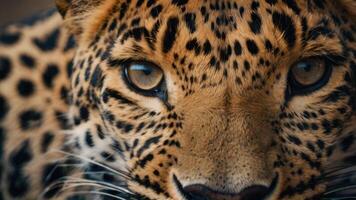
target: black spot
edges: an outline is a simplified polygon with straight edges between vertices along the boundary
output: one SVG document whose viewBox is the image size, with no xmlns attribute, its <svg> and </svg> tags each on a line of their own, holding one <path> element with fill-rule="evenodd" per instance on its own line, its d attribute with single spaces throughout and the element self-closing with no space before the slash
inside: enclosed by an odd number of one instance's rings
<svg viewBox="0 0 356 200">
<path fill-rule="evenodd" d="M 114 143 L 111 144 L 111 148 L 115 151 L 121 155 L 122 155 L 123 150 L 121 144 L 120 145 L 119 141 L 113 139 L 112 142 Z"/>
<path fill-rule="evenodd" d="M 232 49 L 230 45 L 229 45 L 225 48 L 221 48 L 220 51 L 220 60 L 223 62 L 229 61 L 228 60 L 232 53 Z"/>
<path fill-rule="evenodd" d="M 70 129 L 71 125 L 65 113 L 59 111 L 55 111 L 55 114 L 54 114 L 57 120 L 60 127 L 60 128 L 65 130 Z"/>
<path fill-rule="evenodd" d="M 20 95 L 24 97 L 28 97 L 32 95 L 33 94 L 35 90 L 35 86 L 32 81 L 23 79 L 19 81 L 17 85 L 17 89 L 19 94 Z"/>
<path fill-rule="evenodd" d="M 177 32 L 179 24 L 179 19 L 176 17 L 170 17 L 167 22 L 167 27 L 163 37 L 163 51 L 164 53 L 168 53 L 170 50 L 172 48 L 177 36 Z"/>
<path fill-rule="evenodd" d="M 132 101 L 126 98 L 118 91 L 111 89 L 110 90 L 109 88 L 105 90 L 103 96 L 102 94 L 102 98 L 105 104 L 106 103 L 108 102 L 110 98 L 112 98 L 116 100 L 120 103 L 123 104 L 127 104 L 133 106 L 131 105 L 136 105 L 135 102 Z"/>
<path fill-rule="evenodd" d="M 274 25 L 280 30 L 280 32 L 284 33 L 283 36 L 287 43 L 290 48 L 295 46 L 296 40 L 296 32 L 293 20 L 290 17 L 283 13 L 274 12 L 272 16 Z"/>
<path fill-rule="evenodd" d="M 19 40 L 21 36 L 22 35 L 18 32 L 12 32 L 14 33 L 7 32 L 3 32 L 1 33 L 0 34 L 0 44 L 11 45 L 12 45 L 19 41 Z"/>
<path fill-rule="evenodd" d="M 87 132 L 86 130 L 85 137 L 85 143 L 90 147 L 94 147 L 94 144 L 93 137 L 90 132 L 89 129 Z"/>
<path fill-rule="evenodd" d="M 73 60 L 71 60 L 67 63 L 66 70 L 68 79 L 69 77 L 70 79 L 73 72 Z"/>
<path fill-rule="evenodd" d="M 249 24 L 250 28 L 253 33 L 258 34 L 261 32 L 261 26 L 262 22 L 260 16 L 254 12 L 251 15 L 251 20 L 253 21 L 249 22 Z"/>
<path fill-rule="evenodd" d="M 244 67 L 245 71 L 249 71 L 251 67 L 250 68 L 250 64 L 246 59 L 244 62 Z"/>
<path fill-rule="evenodd" d="M 308 32 L 308 36 L 307 40 L 314 40 L 320 36 L 329 37 L 330 37 L 334 35 L 333 31 L 324 25 L 322 26 L 319 25 L 319 26 L 314 27 L 309 30 Z"/>
<path fill-rule="evenodd" d="M 154 156 L 151 154 L 146 155 L 143 159 L 142 157 L 142 160 L 139 161 L 139 166 L 140 164 L 141 168 L 144 168 L 147 163 L 148 162 L 153 160 Z"/>
<path fill-rule="evenodd" d="M 255 1 L 254 0 L 251 4 L 251 8 L 253 11 L 257 11 L 257 10 L 260 6 L 259 2 Z"/>
<path fill-rule="evenodd" d="M 52 88 L 53 87 L 53 83 L 55 78 L 59 73 L 59 69 L 57 65 L 53 64 L 49 64 L 43 74 L 42 77 L 44 83 L 48 88 Z"/>
<path fill-rule="evenodd" d="M 104 160 L 110 162 L 115 162 L 116 159 L 115 159 L 114 155 L 108 152 L 101 152 L 101 155 Z"/>
<path fill-rule="evenodd" d="M 194 50 L 196 55 L 198 55 L 200 53 L 201 49 L 201 48 L 196 38 L 193 39 L 188 41 L 186 45 L 186 49 L 190 51 Z"/>
<path fill-rule="evenodd" d="M 242 54 L 242 48 L 240 43 L 238 43 L 240 42 L 236 40 L 234 43 L 234 51 L 236 56 L 238 56 Z"/>
<path fill-rule="evenodd" d="M 55 29 L 55 30 L 51 32 L 51 33 L 47 35 L 43 38 L 35 38 L 34 37 L 33 42 L 40 50 L 45 51 L 50 51 L 55 49 L 57 45 L 58 40 L 60 32 L 60 30 L 59 29 Z"/>
<path fill-rule="evenodd" d="M 11 71 L 12 64 L 10 59 L 2 56 L 0 56 L 0 81 L 5 79 L 6 78 L 7 78 Z"/>
<path fill-rule="evenodd" d="M 129 133 L 133 128 L 133 125 L 131 124 L 125 124 L 124 131 L 125 133 Z"/>
<path fill-rule="evenodd" d="M 322 125 L 324 129 L 324 133 L 329 134 L 330 133 L 332 129 L 332 125 L 329 123 L 331 122 L 325 119 L 322 121 Z"/>
<path fill-rule="evenodd" d="M 324 149 L 325 145 L 325 144 L 322 140 L 318 139 L 316 143 L 321 150 Z"/>
<path fill-rule="evenodd" d="M 156 2 L 156 0 L 148 0 L 146 5 L 147 5 L 148 8 L 155 4 Z"/>
<path fill-rule="evenodd" d="M 354 135 L 350 135 L 342 139 L 341 144 L 340 142 L 341 149 L 343 152 L 347 152 L 348 149 L 349 151 L 349 149 L 354 142 Z"/>
<path fill-rule="evenodd" d="M 128 9 L 128 4 L 126 3 L 122 3 L 120 9 L 119 14 L 120 12 L 119 18 L 120 20 L 123 19 L 123 18 L 125 15 Z"/>
<path fill-rule="evenodd" d="M 203 45 L 203 50 L 205 55 L 207 55 L 211 52 L 212 48 L 212 47 L 209 41 L 207 40 L 206 40 Z"/>
<path fill-rule="evenodd" d="M 248 39 L 246 42 L 247 47 L 249 51 L 252 55 L 254 55 L 258 54 L 259 50 L 259 49 L 256 43 L 252 40 Z"/>
<path fill-rule="evenodd" d="M 81 107 L 80 110 L 80 116 L 81 120 L 88 121 L 89 117 L 89 112 L 87 108 L 85 107 Z"/>
<path fill-rule="evenodd" d="M 295 0 L 283 0 L 284 3 L 290 8 L 298 15 L 300 14 L 300 9 L 297 4 Z"/>
<path fill-rule="evenodd" d="M 184 5 L 188 3 L 188 0 L 172 0 L 172 4 L 174 4 L 178 6 L 180 6 Z"/>
<path fill-rule="evenodd" d="M 4 118 L 5 120 L 5 118 L 7 114 L 10 109 L 9 105 L 6 100 L 5 97 L 4 97 L 0 95 L 0 123 Z"/>
<path fill-rule="evenodd" d="M 10 195 L 14 198 L 18 198 L 22 197 L 28 192 L 30 185 L 30 181 L 29 177 L 23 174 L 23 170 L 11 170 L 7 176 L 7 181 L 8 191 Z"/>
<path fill-rule="evenodd" d="M 47 165 L 43 167 L 42 173 L 42 184 L 44 188 L 46 188 L 51 185 L 55 182 L 58 181 L 63 180 L 64 177 L 67 176 L 70 171 L 70 168 L 65 166 L 63 163 L 50 163 L 52 164 L 47 164 Z M 50 198 L 54 196 L 63 186 L 63 183 L 59 183 L 55 185 L 57 186 L 56 187 L 52 187 L 49 191 L 46 191 L 46 193 L 44 195 L 45 198 Z"/>
<path fill-rule="evenodd" d="M 137 0 L 136 7 L 137 8 L 139 8 L 144 2 L 144 0 Z"/>
<path fill-rule="evenodd" d="M 49 147 L 53 141 L 55 136 L 54 135 L 52 132 L 48 132 L 44 133 L 41 139 L 41 151 L 42 153 L 46 153 L 47 152 Z"/>
<path fill-rule="evenodd" d="M 102 71 L 99 66 L 96 66 L 96 67 L 92 75 L 92 77 L 90 83 L 93 87 L 97 87 L 101 85 L 102 81 Z"/>
<path fill-rule="evenodd" d="M 64 86 L 61 86 L 60 92 L 60 96 L 61 100 L 62 100 L 68 105 L 69 105 L 71 101 L 68 89 Z"/>
<path fill-rule="evenodd" d="M 20 60 L 23 65 L 24 66 L 28 68 L 34 68 L 36 63 L 35 64 L 35 60 L 32 56 L 25 54 L 21 54 L 20 56 Z"/>
<path fill-rule="evenodd" d="M 30 141 L 28 139 L 24 141 L 19 145 L 18 149 L 17 149 L 10 153 L 9 157 L 9 161 L 13 167 L 17 170 L 24 167 L 33 157 L 31 147 Z"/>
<path fill-rule="evenodd" d="M 74 38 L 74 36 L 70 36 L 70 38 L 69 36 L 63 51 L 66 52 L 74 48 L 76 45 Z"/>
<path fill-rule="evenodd" d="M 160 174 L 158 170 L 154 170 L 153 174 L 154 172 L 154 175 L 159 176 Z"/>
<path fill-rule="evenodd" d="M 273 5 L 277 3 L 277 0 L 266 0 L 267 3 Z"/>
<path fill-rule="evenodd" d="M 271 52 L 273 49 L 272 43 L 268 40 L 266 40 L 265 43 L 265 49 L 269 52 Z"/>
<path fill-rule="evenodd" d="M 99 138 L 103 140 L 103 139 L 107 138 L 106 137 L 100 125 L 96 125 L 97 134 Z"/>
<path fill-rule="evenodd" d="M 32 109 L 25 111 L 21 113 L 20 112 L 19 118 L 20 122 L 20 126 L 23 130 L 27 130 L 32 129 L 38 127 L 42 124 L 42 117 L 43 119 L 42 113 Z"/>
<path fill-rule="evenodd" d="M 157 137 L 153 137 L 145 141 L 144 145 L 137 150 L 137 156 L 140 157 L 142 155 L 143 151 L 147 149 L 153 144 L 157 144 L 162 136 L 155 136 Z"/>
<path fill-rule="evenodd" d="M 196 15 L 193 13 L 188 13 L 184 15 L 184 20 L 190 32 L 190 33 L 194 33 L 196 30 L 196 25 L 195 21 L 196 19 Z"/>
<path fill-rule="evenodd" d="M 128 133 L 133 129 L 133 125 L 126 122 L 120 121 L 119 120 L 116 122 L 116 126 L 118 129 L 122 129 L 125 133 Z"/>
<path fill-rule="evenodd" d="M 298 138 L 294 136 L 289 135 L 288 138 L 289 141 L 296 145 L 298 145 L 302 144 L 301 140 Z"/>
<path fill-rule="evenodd" d="M 154 7 L 153 7 L 150 12 L 151 16 L 154 18 L 158 17 L 158 16 L 162 10 L 163 9 L 162 5 L 158 5 Z"/>
</svg>

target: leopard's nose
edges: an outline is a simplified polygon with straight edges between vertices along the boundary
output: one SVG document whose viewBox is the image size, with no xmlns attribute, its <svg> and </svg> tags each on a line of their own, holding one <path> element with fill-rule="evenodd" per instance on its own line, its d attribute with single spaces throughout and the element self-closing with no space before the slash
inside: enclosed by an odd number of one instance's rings
<svg viewBox="0 0 356 200">
<path fill-rule="evenodd" d="M 202 185 L 189 185 L 185 187 L 184 186 L 183 191 L 188 200 L 194 200 L 262 200 L 266 198 L 268 196 L 269 192 L 269 188 L 261 185 L 256 185 L 246 188 L 240 192 L 235 194 L 233 193 L 226 193 L 212 190 L 212 189 L 206 186 Z"/>
</svg>

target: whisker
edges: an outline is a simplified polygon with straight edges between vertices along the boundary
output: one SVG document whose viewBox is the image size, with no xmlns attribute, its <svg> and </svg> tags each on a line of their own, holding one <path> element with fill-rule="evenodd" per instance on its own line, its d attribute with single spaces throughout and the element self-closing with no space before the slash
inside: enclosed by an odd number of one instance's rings
<svg viewBox="0 0 356 200">
<path fill-rule="evenodd" d="M 60 150 L 54 150 L 60 153 L 62 153 L 68 156 L 71 156 L 87 162 L 101 167 L 109 171 L 113 172 L 113 173 L 121 176 L 127 179 L 132 179 L 129 174 L 126 173 L 122 171 L 118 171 L 101 163 L 95 161 L 82 156 L 76 155 L 72 153 L 67 152 Z"/>
<path fill-rule="evenodd" d="M 342 187 L 329 191 L 328 191 L 323 194 L 327 195 L 342 191 L 344 191 L 348 189 L 352 189 L 356 188 L 356 185 L 352 185 L 348 186 Z"/>
<path fill-rule="evenodd" d="M 120 194 L 133 196 L 134 195 L 132 192 L 120 187 L 110 184 L 103 182 L 90 181 L 83 179 L 80 179 L 76 180 L 63 181 L 60 183 L 58 182 L 53 185 L 52 185 L 50 189 L 46 189 L 41 195 L 41 199 L 43 199 L 44 195 L 51 190 L 55 189 L 60 187 L 61 188 L 58 194 L 65 191 L 73 188 L 86 187 L 93 187 L 99 189 L 111 190 L 110 191 L 121 193 Z M 63 186 L 62 184 L 65 182 L 65 183 Z"/>
<path fill-rule="evenodd" d="M 124 200 L 129 200 L 126 198 L 124 198 L 113 195 L 105 192 L 97 191 L 76 191 L 72 193 L 75 194 L 84 194 L 89 195 L 87 194 L 97 195 L 101 195 L 111 197 L 115 199 Z M 131 197 L 130 199 L 132 199 Z"/>
<path fill-rule="evenodd" d="M 133 193 L 125 188 L 117 186 L 113 184 L 107 182 L 101 181 L 95 181 L 79 178 L 71 178 L 68 183 L 75 182 L 79 182 L 81 181 L 83 183 L 95 183 L 100 184 L 104 186 L 112 187 L 112 189 L 119 190 L 124 192 L 133 194 Z"/>
</svg>

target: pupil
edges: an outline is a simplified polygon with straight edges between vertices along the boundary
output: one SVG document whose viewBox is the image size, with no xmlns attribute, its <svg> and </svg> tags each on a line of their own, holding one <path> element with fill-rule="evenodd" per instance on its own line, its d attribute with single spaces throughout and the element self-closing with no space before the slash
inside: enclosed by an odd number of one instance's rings
<svg viewBox="0 0 356 200">
<path fill-rule="evenodd" d="M 152 73 L 152 69 L 148 68 L 143 68 L 142 71 L 144 74 L 145 75 L 147 76 L 151 74 Z"/>
<path fill-rule="evenodd" d="M 307 73 L 312 71 L 312 65 L 309 63 L 303 62 L 305 63 L 300 63 L 298 67 L 300 69 Z"/>
</svg>

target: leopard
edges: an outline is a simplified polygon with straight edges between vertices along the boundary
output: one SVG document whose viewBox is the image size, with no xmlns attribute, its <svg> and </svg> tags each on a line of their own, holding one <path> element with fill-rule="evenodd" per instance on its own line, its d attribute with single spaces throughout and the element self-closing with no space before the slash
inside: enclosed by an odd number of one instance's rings
<svg viewBox="0 0 356 200">
<path fill-rule="evenodd" d="M 352 199 L 356 196 L 356 0 L 130 0 L 55 0 L 56 8 L 16 23 L 9 24 L 1 28 L 0 37 L 0 199 L 58 199 L 62 200 L 103 199 L 154 200 L 272 200 Z"/>
</svg>

